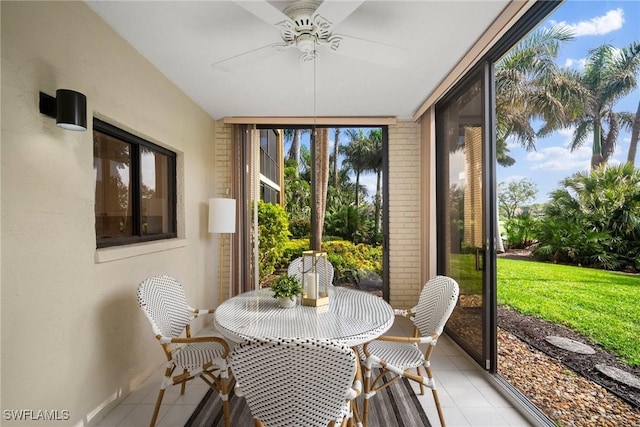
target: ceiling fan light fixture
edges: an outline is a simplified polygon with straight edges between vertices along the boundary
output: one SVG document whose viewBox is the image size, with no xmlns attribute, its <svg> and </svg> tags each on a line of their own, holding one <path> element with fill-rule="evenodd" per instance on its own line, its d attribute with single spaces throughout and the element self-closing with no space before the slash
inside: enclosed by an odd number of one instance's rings
<svg viewBox="0 0 640 427">
<path fill-rule="evenodd" d="M 305 54 L 309 54 L 315 51 L 316 39 L 315 35 L 309 34 L 300 34 L 296 39 L 298 49 Z"/>
</svg>

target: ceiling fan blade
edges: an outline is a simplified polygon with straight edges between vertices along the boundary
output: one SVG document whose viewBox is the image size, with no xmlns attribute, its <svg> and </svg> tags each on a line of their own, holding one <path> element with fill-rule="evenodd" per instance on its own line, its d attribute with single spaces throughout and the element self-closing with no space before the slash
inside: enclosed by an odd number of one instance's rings
<svg viewBox="0 0 640 427">
<path fill-rule="evenodd" d="M 257 48 L 231 57 L 212 63 L 212 67 L 224 71 L 232 71 L 248 64 L 259 62 L 269 57 L 282 51 L 282 44 L 274 43 Z"/>
<path fill-rule="evenodd" d="M 265 0 L 239 1 L 235 3 L 260 19 L 271 25 L 275 25 L 285 21 L 290 21 L 290 18 L 283 13 L 278 9 Z"/>
<path fill-rule="evenodd" d="M 341 39 L 339 46 L 336 50 L 330 52 L 342 55 L 357 58 L 379 65 L 388 66 L 394 68 L 399 68 L 406 62 L 410 54 L 409 50 L 395 46 L 369 40 L 362 39 L 355 37 L 338 34 Z"/>
<path fill-rule="evenodd" d="M 364 0 L 350 1 L 338 1 L 324 0 L 315 12 L 314 15 L 319 15 L 330 21 L 333 28 L 337 26 L 349 16 L 364 3 Z"/>
</svg>

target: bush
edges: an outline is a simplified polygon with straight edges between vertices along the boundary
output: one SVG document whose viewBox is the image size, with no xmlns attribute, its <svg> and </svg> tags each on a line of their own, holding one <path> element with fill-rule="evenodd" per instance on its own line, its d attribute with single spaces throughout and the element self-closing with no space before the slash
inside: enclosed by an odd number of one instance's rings
<svg viewBox="0 0 640 427">
<path fill-rule="evenodd" d="M 302 256 L 302 252 L 308 250 L 310 246 L 309 239 L 296 239 L 294 240 L 290 240 L 284 245 L 282 255 L 277 265 L 278 268 L 287 268 L 293 259 Z"/>
<path fill-rule="evenodd" d="M 260 282 L 275 271 L 275 266 L 279 263 L 289 236 L 287 215 L 285 211 L 281 206 L 260 201 L 258 205 L 258 229 L 259 251 L 259 276 Z"/>
<path fill-rule="evenodd" d="M 534 237 L 536 233 L 537 221 L 528 214 L 522 214 L 516 216 L 511 219 L 505 221 L 504 226 L 506 237 L 506 242 L 510 248 L 525 248 L 534 243 Z"/>
<path fill-rule="evenodd" d="M 364 244 L 353 244 L 352 242 L 340 240 L 322 242 L 322 250 L 327 252 L 327 259 L 334 266 L 335 272 L 334 282 L 352 282 L 357 274 L 367 271 L 371 271 L 379 275 L 382 274 L 382 246 L 371 246 Z M 298 240 L 290 240 L 284 247 L 280 263 L 278 265 L 279 268 L 287 268 L 290 262 L 294 259 L 301 256 L 303 251 L 309 250 L 309 239 L 300 239 Z"/>
<path fill-rule="evenodd" d="M 326 212 L 325 227 L 325 233 L 355 242 L 363 242 L 367 240 L 371 228 L 368 223 L 367 218 L 367 211 L 368 207 L 361 207 L 357 208 L 353 206 L 343 205 L 337 209 Z"/>
<path fill-rule="evenodd" d="M 633 165 L 626 164 L 616 167 L 605 166 L 592 170 L 589 175 L 582 173 L 574 174 L 561 182 L 563 188 L 554 191 L 551 195 L 551 200 L 545 208 L 537 236 L 539 247 L 534 254 L 545 259 L 613 270 L 626 270 L 637 271 L 640 263 L 640 172 Z"/>
<path fill-rule="evenodd" d="M 327 253 L 327 258 L 333 265 L 335 269 L 335 280 L 338 282 L 353 281 L 356 276 L 363 272 L 370 271 L 382 276 L 382 246 L 370 246 L 366 244 L 354 244 L 348 241 L 338 240 L 340 241 L 331 241 L 323 243 L 323 248 Z"/>
</svg>

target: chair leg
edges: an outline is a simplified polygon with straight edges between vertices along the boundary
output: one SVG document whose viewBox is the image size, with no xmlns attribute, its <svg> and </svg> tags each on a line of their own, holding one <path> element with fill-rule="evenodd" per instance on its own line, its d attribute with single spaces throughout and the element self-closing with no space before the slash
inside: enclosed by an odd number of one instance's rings
<svg viewBox="0 0 640 427">
<path fill-rule="evenodd" d="M 225 427 L 230 427 L 230 407 L 228 399 L 229 395 L 228 386 L 226 377 L 221 375 L 220 382 L 220 395 L 223 401 L 222 403 L 223 409 L 223 413 L 224 423 Z"/>
<path fill-rule="evenodd" d="M 425 392 L 424 385 L 421 381 L 419 384 L 420 390 L 420 395 L 424 395 Z M 419 377 L 421 375 L 420 370 L 420 366 L 416 367 L 416 372 Z"/>
<path fill-rule="evenodd" d="M 446 427 L 446 425 L 443 414 L 442 410 L 437 391 L 434 387 L 432 390 L 433 396 L 438 414 L 441 426 Z"/>
<path fill-rule="evenodd" d="M 369 395 L 371 384 L 371 378 L 372 372 L 365 364 L 365 368 L 363 382 L 363 392 L 364 396 L 363 403 L 362 416 L 361 423 L 363 427 L 367 427 L 368 417 Z"/>
<path fill-rule="evenodd" d="M 186 387 L 186 381 L 183 381 L 181 385 L 181 395 L 184 395 Z M 186 377 L 188 373 L 188 370 L 184 368 L 183 373 L 185 376 Z"/>
<path fill-rule="evenodd" d="M 354 399 L 351 403 L 352 409 L 352 416 L 350 420 L 349 426 L 353 427 L 357 426 L 358 427 L 363 427 L 363 423 L 361 418 L 360 415 L 358 406 L 356 401 Z"/>
<path fill-rule="evenodd" d="M 439 417 L 440 422 L 442 427 L 447 427 L 445 422 L 443 413 L 436 387 L 430 367 L 424 367 L 428 377 L 434 400 Z"/>
<path fill-rule="evenodd" d="M 165 370 L 165 374 L 162 381 L 154 410 L 150 424 L 150 427 L 155 427 L 155 426 L 163 398 L 165 390 L 166 384 L 169 382 L 174 369 L 173 367 L 167 367 Z"/>
<path fill-rule="evenodd" d="M 155 427 L 155 426 L 163 398 L 163 397 L 165 390 L 164 388 L 161 388 L 159 392 L 154 410 L 150 424 L 150 427 Z"/>
</svg>

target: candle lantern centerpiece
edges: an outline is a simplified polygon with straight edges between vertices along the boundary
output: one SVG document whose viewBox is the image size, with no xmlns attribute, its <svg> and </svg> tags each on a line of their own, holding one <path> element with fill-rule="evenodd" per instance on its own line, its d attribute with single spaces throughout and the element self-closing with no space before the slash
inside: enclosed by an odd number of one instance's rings
<svg viewBox="0 0 640 427">
<path fill-rule="evenodd" d="M 306 306 L 323 306 L 329 304 L 329 288 L 327 268 L 327 252 L 310 250 L 302 252 L 302 262 L 303 292 L 301 303 Z"/>
</svg>

